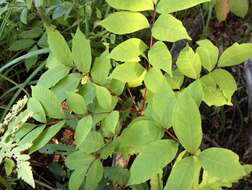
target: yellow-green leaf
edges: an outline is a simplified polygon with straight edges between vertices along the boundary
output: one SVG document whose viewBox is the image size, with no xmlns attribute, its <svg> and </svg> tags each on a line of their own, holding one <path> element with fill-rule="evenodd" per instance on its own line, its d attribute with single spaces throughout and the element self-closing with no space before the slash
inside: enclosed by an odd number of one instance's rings
<svg viewBox="0 0 252 190">
<path fill-rule="evenodd" d="M 101 86 L 95 85 L 96 94 L 96 98 L 98 103 L 103 109 L 110 110 L 112 107 L 112 97 L 110 93 L 106 88 Z"/>
<path fill-rule="evenodd" d="M 229 3 L 231 12 L 240 17 L 245 17 L 248 12 L 249 8 L 249 1 L 247 0 L 238 0 L 240 1 L 234 0 L 229 0 Z"/>
<path fill-rule="evenodd" d="M 192 50 L 192 48 L 188 46 L 186 46 L 180 53 L 176 63 L 178 67 L 178 69 L 181 73 L 190 78 L 195 79 L 199 78 L 200 77 L 201 69 L 201 63 L 200 56 Z"/>
<path fill-rule="evenodd" d="M 73 59 L 72 54 L 69 48 L 67 43 L 64 38 L 60 33 L 60 32 L 50 27 L 46 27 L 47 31 L 48 41 L 49 47 L 52 53 L 60 63 L 61 63 L 68 66 L 73 64 Z"/>
<path fill-rule="evenodd" d="M 112 50 L 110 54 L 110 58 L 111 58 L 118 61 L 127 62 L 136 62 L 140 61 L 139 55 L 144 55 L 145 50 L 148 48 L 146 44 L 141 40 L 137 38 L 131 38 L 123 42 L 118 45 Z"/>
<path fill-rule="evenodd" d="M 101 180 L 103 176 L 103 166 L 100 160 L 96 159 L 90 167 L 88 171 L 86 176 L 85 189 L 90 190 L 96 190 L 96 188 L 98 184 Z"/>
<path fill-rule="evenodd" d="M 173 16 L 170 14 L 166 14 L 168 13 L 160 15 L 154 24 L 152 30 L 152 36 L 158 40 L 162 41 L 175 42 L 179 40 L 186 39 L 191 40 L 191 39 L 181 21 L 177 19 Z"/>
<path fill-rule="evenodd" d="M 200 57 L 202 65 L 207 71 L 211 72 L 214 68 L 216 65 L 218 60 L 219 52 L 218 48 L 209 40 L 206 39 L 204 40 L 197 41 L 197 43 L 199 46 L 196 51 Z"/>
<path fill-rule="evenodd" d="M 136 11 L 140 11 L 153 10 L 154 8 L 154 6 L 152 0 L 129 0 L 131 1 L 123 0 L 106 0 L 106 1 L 111 7 L 122 10 Z"/>
<path fill-rule="evenodd" d="M 182 145 L 187 151 L 191 153 L 195 153 L 198 149 L 201 143 L 202 139 L 201 117 L 198 107 L 193 99 L 188 93 L 182 92 L 177 97 L 176 105 L 173 112 L 173 128 L 177 137 Z"/>
<path fill-rule="evenodd" d="M 225 67 L 237 65 L 251 58 L 252 58 L 252 43 L 245 43 L 241 44 L 235 43 L 233 45 L 226 49 L 220 57 L 218 64 L 219 67 Z"/>
<path fill-rule="evenodd" d="M 113 71 L 109 77 L 110 78 L 119 80 L 123 82 L 134 82 L 141 77 L 141 76 L 145 71 L 144 67 L 140 64 L 136 62 L 127 62 L 122 64 L 121 64 L 116 67 Z"/>
<path fill-rule="evenodd" d="M 230 73 L 222 69 L 217 69 L 212 72 L 206 75 L 200 79 L 202 85 L 203 91 L 203 100 L 206 104 L 210 106 L 214 105 L 217 106 L 228 105 L 232 105 L 231 101 L 232 97 L 232 96 L 237 89 L 236 81 Z"/>
<path fill-rule="evenodd" d="M 91 74 L 92 80 L 96 83 L 100 85 L 105 85 L 107 82 L 107 78 L 109 74 L 111 67 L 110 59 L 109 58 L 109 54 L 108 50 L 105 50 L 100 56 L 96 58 L 92 67 Z"/>
<path fill-rule="evenodd" d="M 59 119 L 63 118 L 64 115 L 59 100 L 52 91 L 42 86 L 37 85 L 32 87 L 32 97 L 36 99 L 40 102 L 44 109 L 46 113 L 46 115 L 52 118 Z"/>
<path fill-rule="evenodd" d="M 170 13 L 186 9 L 193 7 L 197 5 L 205 2 L 209 2 L 211 0 L 160 0 L 157 6 L 157 11 L 160 13 Z"/>
<path fill-rule="evenodd" d="M 104 20 L 100 22 L 100 25 L 110 32 L 121 35 L 123 34 L 127 34 L 135 32 L 149 27 L 149 24 L 147 19 L 143 14 L 136 12 L 120 11 L 122 12 L 116 12 L 111 14 Z"/>
<path fill-rule="evenodd" d="M 132 121 L 126 129 L 124 130 L 119 138 L 119 149 L 121 153 L 125 155 L 132 154 L 139 152 L 141 152 L 143 148 L 147 144 L 160 139 L 163 135 L 163 129 L 155 122 L 146 118 L 142 117 L 141 117 Z"/>
<path fill-rule="evenodd" d="M 172 57 L 167 47 L 163 42 L 159 41 L 152 46 L 148 53 L 149 62 L 154 68 L 161 69 L 166 72 L 171 76 L 172 76 Z"/>
<path fill-rule="evenodd" d="M 79 28 L 78 28 L 72 42 L 72 50 L 74 63 L 77 68 L 77 69 L 85 74 L 85 73 L 89 72 L 91 65 L 92 58 L 91 51 L 90 42 L 80 30 Z"/>
<path fill-rule="evenodd" d="M 195 176 L 198 176 L 200 167 L 200 163 L 199 162 L 196 158 L 191 157 L 187 157 L 177 162 L 175 166 L 173 167 L 167 182 L 164 188 L 164 190 L 190 190 L 193 188 Z"/>
<path fill-rule="evenodd" d="M 177 68 L 176 70 L 172 71 L 172 78 L 170 75 L 166 74 L 165 76 L 167 81 L 170 85 L 173 88 L 171 89 L 175 89 L 179 90 L 183 84 L 184 80 L 184 75 L 179 72 Z"/>
<path fill-rule="evenodd" d="M 128 185 L 140 184 L 146 181 L 155 175 L 159 173 L 167 164 L 173 160 L 176 154 L 178 149 L 178 145 L 174 142 L 170 140 L 158 140 L 146 145 L 142 152 L 140 153 L 134 161 L 130 169 L 130 177 L 128 183 Z"/>
<path fill-rule="evenodd" d="M 60 130 L 64 125 L 65 123 L 65 121 L 61 121 L 56 124 L 47 128 L 48 129 L 45 129 L 33 143 L 32 147 L 31 147 L 29 152 L 30 154 L 38 150 L 47 144 Z"/>
<path fill-rule="evenodd" d="M 74 92 L 67 92 L 67 104 L 70 110 L 77 114 L 83 114 L 87 111 L 87 107 L 86 103 L 84 99 L 81 95 Z"/>
<path fill-rule="evenodd" d="M 29 98 L 27 105 L 27 109 L 32 112 L 33 112 L 32 117 L 36 120 L 43 123 L 46 123 L 46 117 L 45 112 L 42 106 L 38 100 L 34 98 Z"/>
<path fill-rule="evenodd" d="M 240 163 L 239 162 L 239 156 L 230 150 L 222 148 L 210 148 L 205 150 L 199 154 L 199 159 L 203 167 L 208 173 L 210 175 L 214 177 L 217 177 L 221 179 L 231 180 L 235 180 L 240 178 L 244 176 L 246 174 L 244 169 Z"/>
<path fill-rule="evenodd" d="M 48 70 L 44 73 L 43 73 L 39 79 L 37 84 L 45 87 L 50 88 L 54 86 L 62 79 L 66 76 L 67 76 L 70 70 L 70 68 L 65 66 L 61 64 L 61 65 L 56 66 Z"/>
<path fill-rule="evenodd" d="M 92 128 L 93 123 L 92 118 L 90 115 L 85 117 L 80 120 L 79 121 L 76 127 L 75 132 L 74 139 L 75 137 L 75 144 L 76 144 L 78 148 L 82 142 L 84 142 Z"/>
</svg>

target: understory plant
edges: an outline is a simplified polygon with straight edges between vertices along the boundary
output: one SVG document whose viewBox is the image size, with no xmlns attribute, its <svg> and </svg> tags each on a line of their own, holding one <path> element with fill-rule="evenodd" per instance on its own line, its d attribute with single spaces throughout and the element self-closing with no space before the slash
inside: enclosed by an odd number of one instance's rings
<svg viewBox="0 0 252 190">
<path fill-rule="evenodd" d="M 36 85 L 31 87 L 31 97 L 26 97 L 15 105 L 2 124 L 0 142 L 0 162 L 4 165 L 6 176 L 16 176 L 35 188 L 35 184 L 29 159 L 36 152 L 47 154 L 59 154 L 62 159 L 69 178 L 67 188 L 71 190 L 120 189 L 130 188 L 134 190 L 216 190 L 231 186 L 250 173 L 252 165 L 242 165 L 239 161 L 239 156 L 229 149 L 218 147 L 205 148 L 201 146 L 203 136 L 200 109 L 201 104 L 218 107 L 226 105 L 232 106 L 232 97 L 237 89 L 236 81 L 227 68 L 237 65 L 252 57 L 252 43 L 234 44 L 221 53 L 215 45 L 208 39 L 198 40 L 196 48 L 190 47 L 189 43 L 191 39 L 181 21 L 171 14 L 192 7 L 210 0 L 185 0 L 181 1 L 167 0 L 105 0 L 110 5 L 115 11 L 96 24 L 97 29 L 105 30 L 114 35 L 116 44 L 104 43 L 103 52 L 96 56 L 89 40 L 79 26 L 71 41 L 67 42 L 57 29 L 52 26 L 46 25 L 47 37 L 50 53 L 46 61 L 47 71 L 41 75 Z M 173 43 L 181 40 L 187 40 L 188 44 L 181 51 L 176 61 L 172 62 L 172 56 L 169 49 Z M 74 142 L 61 142 L 61 137 L 64 130 L 74 131 Z M 148 39 L 142 37 L 143 32 L 148 34 Z"/>
</svg>

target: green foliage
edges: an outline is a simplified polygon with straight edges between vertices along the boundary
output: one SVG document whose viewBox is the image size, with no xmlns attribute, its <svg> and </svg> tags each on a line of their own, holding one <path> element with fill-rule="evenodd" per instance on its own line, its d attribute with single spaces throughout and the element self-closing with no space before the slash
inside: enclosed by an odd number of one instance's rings
<svg viewBox="0 0 252 190">
<path fill-rule="evenodd" d="M 91 5 L 86 7 L 82 14 L 87 14 L 82 24 L 80 11 L 77 23 L 66 30 L 76 31 L 65 37 L 57 30 L 47 24 L 46 31 L 50 54 L 45 62 L 47 69 L 40 77 L 37 83 L 31 87 L 31 97 L 13 107 L 1 124 L 0 149 L 0 164 L 4 166 L 6 177 L 16 173 L 18 177 L 35 189 L 35 184 L 29 160 L 31 154 L 58 154 L 64 165 L 59 169 L 65 171 L 64 181 L 68 181 L 67 188 L 71 190 L 83 189 L 88 190 L 127 188 L 148 190 L 150 185 L 152 190 L 163 190 L 192 190 L 219 189 L 229 187 L 251 171 L 250 165 L 246 166 L 241 165 L 238 156 L 230 150 L 221 148 L 205 148 L 201 145 L 203 136 L 200 109 L 201 102 L 214 106 L 232 105 L 232 97 L 237 89 L 237 84 L 232 74 L 222 68 L 237 65 L 252 57 L 250 43 L 232 45 L 220 55 L 217 47 L 210 40 L 201 40 L 197 42 L 198 47 L 194 49 L 188 45 L 181 51 L 173 66 L 169 43 L 191 38 L 180 20 L 171 14 L 209 1 L 210 0 L 190 0 L 180 1 L 162 0 L 158 1 L 146 0 L 106 0 L 107 5 L 119 10 L 109 14 L 109 8 L 104 15 L 97 7 L 95 14 L 99 19 L 91 28 L 88 18 L 94 16 Z M 68 17 L 71 3 L 63 5 L 69 12 L 54 11 L 52 16 L 62 23 L 67 24 L 63 17 Z M 13 51 L 25 48 L 30 49 L 31 41 L 19 45 L 20 41 L 16 41 L 12 47 Z M 42 36 L 41 31 L 20 34 L 27 37 Z M 26 9 L 30 10 L 32 1 L 27 1 Z M 42 1 L 36 1 L 36 7 L 44 6 Z M 25 10 L 21 17 L 22 22 L 26 22 Z M 73 138 L 64 136 L 73 131 Z M 201 181 L 201 171 L 203 169 L 203 177 Z M 144 38 L 142 33 L 148 33 Z"/>
<path fill-rule="evenodd" d="M 149 24 L 147 18 L 142 14 L 137 12 L 119 11 L 121 12 L 116 12 L 111 14 L 104 20 L 100 22 L 100 25 L 110 32 L 117 34 L 127 34 L 135 32 L 149 27 Z M 123 25 L 120 24 L 123 23 Z"/>
<path fill-rule="evenodd" d="M 146 145 L 141 154 L 137 157 L 133 163 L 133 164 L 130 169 L 130 177 L 128 183 L 129 185 L 142 183 L 149 179 L 156 174 L 175 157 L 178 148 L 176 143 L 172 141 L 166 140 L 158 140 Z M 163 150 L 168 150 L 164 153 Z M 144 167 L 147 165 L 149 167 Z"/>
<path fill-rule="evenodd" d="M 140 61 L 139 57 L 140 55 L 144 55 L 145 50 L 148 49 L 148 48 L 145 43 L 141 40 L 136 38 L 132 38 L 123 42 L 116 47 L 111 51 L 110 58 L 111 58 L 117 61 L 128 62 L 133 62 Z"/>
<path fill-rule="evenodd" d="M 211 0 L 190 0 L 178 1 L 174 2 L 173 0 L 160 0 L 160 1 L 157 6 L 157 11 L 160 13 L 170 13 L 186 9 L 190 8 L 197 5 L 205 2 L 209 2 Z"/>
<path fill-rule="evenodd" d="M 195 54 L 191 47 L 187 46 L 181 51 L 181 52 L 178 58 L 177 63 L 178 69 L 181 73 L 190 78 L 196 79 L 200 77 L 201 69 L 201 62 L 200 57 L 196 52 Z"/>
<path fill-rule="evenodd" d="M 79 28 L 78 28 L 76 33 L 73 39 L 72 46 L 72 51 L 74 63 L 79 71 L 80 71 L 85 74 L 89 72 L 91 66 L 92 58 L 90 44 L 89 40 L 86 39 L 85 35 L 81 32 Z"/>
<path fill-rule="evenodd" d="M 173 126 L 175 133 L 178 138 L 180 142 L 187 151 L 191 153 L 195 153 L 198 149 L 201 143 L 202 139 L 201 118 L 200 113 L 198 107 L 192 97 L 188 94 L 184 92 L 183 92 L 178 95 L 175 107 L 173 113 L 172 112 L 173 118 Z M 188 115 L 186 114 L 191 113 Z M 184 116 L 187 115 L 187 117 Z"/>
<path fill-rule="evenodd" d="M 182 39 L 186 39 L 190 40 L 191 39 L 183 25 L 181 21 L 180 21 L 170 14 L 164 13 L 163 15 L 162 13 L 154 24 L 152 30 L 152 36 L 158 40 L 162 41 L 175 42 Z"/>
<path fill-rule="evenodd" d="M 154 68 L 161 69 L 166 72 L 171 76 L 172 76 L 172 59 L 171 55 L 169 51 L 164 43 L 159 41 L 154 44 L 148 52 L 148 58 L 150 63 Z"/>
</svg>

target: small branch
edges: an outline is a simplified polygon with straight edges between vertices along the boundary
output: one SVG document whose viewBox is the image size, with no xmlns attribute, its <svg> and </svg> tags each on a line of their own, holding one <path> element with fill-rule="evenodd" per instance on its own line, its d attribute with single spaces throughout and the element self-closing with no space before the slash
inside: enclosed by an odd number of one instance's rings
<svg viewBox="0 0 252 190">
<path fill-rule="evenodd" d="M 136 103 L 130 90 L 128 86 L 126 86 L 127 91 L 129 94 L 132 100 L 133 105 L 134 103 L 135 108 L 137 111 L 138 112 L 140 110 Z"/>
<path fill-rule="evenodd" d="M 221 147 L 215 140 L 210 138 L 208 135 L 204 134 L 204 138 L 214 146 L 217 147 Z"/>
<path fill-rule="evenodd" d="M 40 186 L 44 187 L 50 190 L 58 190 L 54 188 L 38 180 L 34 180 L 36 181 L 34 182 Z"/>
</svg>

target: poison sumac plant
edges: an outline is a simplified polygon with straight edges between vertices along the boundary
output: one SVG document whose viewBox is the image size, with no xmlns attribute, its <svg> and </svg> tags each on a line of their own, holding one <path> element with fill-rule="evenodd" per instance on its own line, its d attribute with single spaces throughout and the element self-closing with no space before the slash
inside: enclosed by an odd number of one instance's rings
<svg viewBox="0 0 252 190">
<path fill-rule="evenodd" d="M 73 129 L 75 149 L 69 154 L 62 154 L 65 158 L 65 165 L 72 172 L 69 181 L 69 190 L 75 190 L 82 188 L 87 190 L 100 189 L 115 189 L 119 186 L 122 188 L 128 186 L 133 189 L 147 189 L 160 190 L 197 190 L 222 189 L 222 187 L 229 187 L 251 171 L 251 165 L 241 165 L 237 154 L 227 149 L 214 147 L 204 150 L 200 149 L 203 136 L 199 107 L 202 101 L 209 106 L 232 105 L 232 96 L 237 89 L 236 83 L 232 75 L 224 68 L 239 64 L 252 57 L 252 44 L 248 43 L 241 44 L 235 43 L 220 55 L 218 49 L 208 39 L 197 41 L 198 46 L 195 51 L 188 45 L 181 51 L 176 63 L 176 70 L 172 63 L 172 57 L 168 49 L 168 45 L 179 40 L 191 40 L 183 24 L 171 13 L 189 8 L 210 0 L 186 0 L 182 1 L 166 0 L 155 1 L 149 0 L 105 0 L 109 5 L 117 10 L 98 23 L 97 25 L 116 35 L 122 35 L 131 34 L 127 40 L 120 43 L 115 48 L 110 48 L 110 44 L 106 44 L 105 50 L 100 56 L 93 58 L 90 42 L 78 28 L 72 40 L 72 46 L 71 51 L 64 38 L 58 31 L 49 26 L 46 27 L 49 47 L 51 51 L 47 61 L 47 71 L 42 74 L 36 85 L 32 87 L 32 97 L 28 99 L 27 108 L 24 112 L 32 113 L 32 118 L 42 125 L 36 126 L 26 123 L 25 127 L 19 126 L 19 134 L 27 134 L 16 140 L 22 145 L 22 139 L 28 138 L 33 143 L 29 149 L 29 155 L 38 150 L 43 153 L 43 148 L 63 127 Z M 151 30 L 148 46 L 143 40 L 138 38 L 137 30 Z M 132 114 L 126 116 L 123 107 L 125 97 L 130 97 Z M 142 100 L 135 100 L 131 92 L 132 87 L 138 93 Z M 152 16 L 149 20 L 142 12 L 150 12 Z M 11 155 L 6 159 L 2 158 L 8 166 L 11 159 Z M 188 85 L 184 84 L 184 77 L 192 82 Z M 171 170 L 163 170 L 168 164 L 172 165 Z M 23 178 L 27 182 L 34 187 L 34 182 Z M 203 68 L 206 75 L 201 75 Z M 106 159 L 106 167 L 103 165 Z M 110 157 L 111 162 L 107 163 Z M 168 179 L 163 177 L 168 175 Z"/>
</svg>

